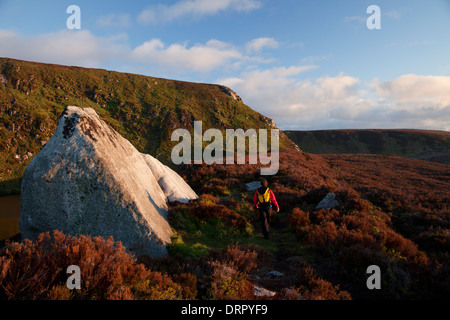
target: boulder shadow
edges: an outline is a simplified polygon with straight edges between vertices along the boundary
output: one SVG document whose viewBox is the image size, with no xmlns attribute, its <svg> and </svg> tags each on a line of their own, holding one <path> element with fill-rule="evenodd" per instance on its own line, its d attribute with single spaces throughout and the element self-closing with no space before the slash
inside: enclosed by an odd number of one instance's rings
<svg viewBox="0 0 450 320">
<path fill-rule="evenodd" d="M 156 209 L 161 216 L 166 220 L 168 220 L 168 214 L 167 210 L 158 206 L 152 198 L 148 191 L 149 190 L 146 190 L 148 198 L 150 202 Z"/>
</svg>

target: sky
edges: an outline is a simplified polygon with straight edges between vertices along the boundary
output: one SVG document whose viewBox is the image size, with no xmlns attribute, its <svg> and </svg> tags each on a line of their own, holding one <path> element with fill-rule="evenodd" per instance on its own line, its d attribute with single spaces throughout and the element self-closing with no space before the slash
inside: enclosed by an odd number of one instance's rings
<svg viewBox="0 0 450 320">
<path fill-rule="evenodd" d="M 230 87 L 253 109 L 273 119 L 281 130 L 357 129 L 409 128 L 450 131 L 450 0 L 214 0 L 94 1 L 76 0 L 64 1 L 0 0 L 0 56 L 39 62 L 98 68 L 185 81 L 220 84 Z M 68 9 L 72 4 L 78 6 L 80 14 L 75 17 L 76 12 Z M 379 8 L 379 17 L 376 11 L 368 10 L 374 5 Z M 79 28 L 71 28 L 79 21 Z"/>
</svg>

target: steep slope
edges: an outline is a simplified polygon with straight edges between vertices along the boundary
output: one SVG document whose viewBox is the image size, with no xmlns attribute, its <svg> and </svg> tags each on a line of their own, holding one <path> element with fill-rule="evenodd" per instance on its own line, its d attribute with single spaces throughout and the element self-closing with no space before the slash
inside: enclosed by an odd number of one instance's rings
<svg viewBox="0 0 450 320">
<path fill-rule="evenodd" d="M 165 164 L 170 165 L 170 151 L 176 143 L 170 141 L 171 133 L 178 128 L 185 128 L 193 132 L 193 122 L 200 119 L 203 123 L 203 131 L 213 127 L 222 130 L 227 128 L 238 129 L 267 129 L 276 128 L 272 120 L 256 112 L 244 104 L 237 94 L 228 88 L 218 85 L 184 82 L 103 70 L 63 66 L 22 61 L 0 57 L 0 194 L 18 193 L 20 188 L 20 180 L 27 165 L 49 139 L 56 129 L 57 119 L 67 105 L 92 108 L 109 124 L 141 152 L 153 155 Z M 280 148 L 295 148 L 294 144 L 281 131 L 280 136 Z"/>
<path fill-rule="evenodd" d="M 450 132 L 444 131 L 400 129 L 388 129 L 356 130 L 328 130 L 306 131 L 287 131 L 285 132 L 300 148 L 306 152 L 317 154 L 370 154 L 393 155 L 448 164 L 450 164 Z"/>
</svg>

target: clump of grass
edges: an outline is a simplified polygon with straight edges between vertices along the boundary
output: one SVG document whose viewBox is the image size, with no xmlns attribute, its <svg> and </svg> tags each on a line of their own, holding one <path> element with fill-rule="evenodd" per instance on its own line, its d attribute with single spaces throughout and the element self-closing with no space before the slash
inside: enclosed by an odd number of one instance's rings
<svg viewBox="0 0 450 320">
<path fill-rule="evenodd" d="M 209 252 L 208 250 L 209 248 L 205 245 L 197 242 L 197 243 L 188 244 L 183 241 L 182 237 L 176 234 L 176 235 L 172 237 L 172 242 L 167 247 L 168 251 L 171 256 L 175 256 L 179 254 L 187 258 L 191 258 L 198 259 L 207 256 Z"/>
</svg>

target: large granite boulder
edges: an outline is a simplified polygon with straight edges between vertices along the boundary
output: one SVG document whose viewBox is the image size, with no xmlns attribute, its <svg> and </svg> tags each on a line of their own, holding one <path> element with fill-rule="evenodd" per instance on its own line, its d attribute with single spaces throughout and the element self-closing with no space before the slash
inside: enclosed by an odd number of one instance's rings
<svg viewBox="0 0 450 320">
<path fill-rule="evenodd" d="M 181 176 L 169 167 L 163 164 L 158 160 L 150 155 L 146 154 L 141 154 L 158 182 L 166 197 L 169 202 L 173 202 L 177 201 L 183 203 L 187 203 L 191 200 L 198 199 L 198 195 L 192 189 L 184 180 Z"/>
<path fill-rule="evenodd" d="M 68 106 L 65 110 L 59 120 L 57 128 L 53 136 L 28 166 L 23 177 L 21 195 L 21 213 L 19 228 L 23 238 L 35 239 L 39 233 L 56 229 L 71 235 L 82 234 L 107 237 L 111 236 L 137 255 L 146 254 L 153 256 L 161 256 L 167 254 L 166 246 L 171 240 L 172 231 L 167 219 L 167 209 L 166 197 L 152 171 L 141 154 L 125 139 L 100 118 L 93 109 Z"/>
</svg>

